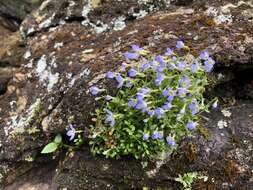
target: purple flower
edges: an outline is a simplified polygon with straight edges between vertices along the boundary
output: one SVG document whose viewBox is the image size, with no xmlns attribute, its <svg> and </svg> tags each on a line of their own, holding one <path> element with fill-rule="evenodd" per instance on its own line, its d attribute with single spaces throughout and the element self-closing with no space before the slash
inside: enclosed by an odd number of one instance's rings
<svg viewBox="0 0 253 190">
<path fill-rule="evenodd" d="M 140 99 L 137 101 L 137 103 L 135 107 L 137 109 L 141 109 L 144 113 L 147 109 L 147 103 L 144 101 L 146 100 Z"/>
<path fill-rule="evenodd" d="M 175 142 L 171 137 L 167 136 L 166 139 L 166 140 L 168 144 L 168 145 L 173 146 L 175 146 Z"/>
<path fill-rule="evenodd" d="M 112 79 L 113 79 L 115 75 L 114 74 L 113 72 L 109 71 L 108 71 L 106 75 L 107 78 Z"/>
<path fill-rule="evenodd" d="M 175 57 L 174 55 L 172 58 L 173 61 L 176 61 L 177 59 L 176 55 Z"/>
<path fill-rule="evenodd" d="M 118 83 L 118 84 L 117 88 L 121 88 L 122 87 L 124 82 L 123 78 L 119 73 L 116 77 L 116 79 Z"/>
<path fill-rule="evenodd" d="M 92 86 L 90 89 L 91 94 L 95 96 L 102 90 L 95 86 Z"/>
<path fill-rule="evenodd" d="M 158 117 L 156 118 L 161 118 L 163 116 L 164 112 L 165 111 L 161 108 L 156 108 L 154 111 L 156 116 Z"/>
<path fill-rule="evenodd" d="M 176 66 L 174 63 L 170 63 L 169 62 L 168 67 L 170 70 L 173 70 L 177 67 Z"/>
<path fill-rule="evenodd" d="M 181 86 L 185 87 L 189 87 L 190 83 L 191 84 L 190 80 L 188 76 L 183 76 L 180 81 Z"/>
<path fill-rule="evenodd" d="M 128 106 L 130 107 L 134 107 L 133 108 L 136 106 L 136 102 L 132 99 L 131 98 L 128 102 Z"/>
<path fill-rule="evenodd" d="M 170 56 L 174 53 L 172 49 L 168 48 L 167 47 L 167 51 L 165 53 L 166 56 Z"/>
<path fill-rule="evenodd" d="M 150 89 L 146 87 L 142 88 L 141 88 L 139 92 L 143 93 L 144 94 L 148 94 L 150 91 Z"/>
<path fill-rule="evenodd" d="M 212 70 L 215 63 L 213 59 L 211 58 L 210 58 L 204 62 L 204 68 L 205 72 L 211 72 L 211 70 Z"/>
<path fill-rule="evenodd" d="M 67 127 L 69 127 L 69 129 L 66 134 L 68 137 L 69 135 L 69 140 L 72 141 L 74 139 L 76 131 L 72 124 L 71 124 Z"/>
<path fill-rule="evenodd" d="M 161 107 L 165 110 L 170 110 L 172 107 L 171 103 L 169 102 L 167 102 Z"/>
<path fill-rule="evenodd" d="M 186 64 L 182 61 L 181 60 L 178 64 L 178 68 L 181 72 L 186 66 Z"/>
<path fill-rule="evenodd" d="M 133 85 L 134 84 L 130 81 L 128 81 L 125 86 L 129 88 L 131 88 Z"/>
<path fill-rule="evenodd" d="M 148 63 L 144 63 L 146 64 L 142 64 L 140 68 L 141 71 L 143 72 L 150 67 L 150 64 Z"/>
<path fill-rule="evenodd" d="M 127 64 L 126 63 L 122 63 L 121 68 L 121 69 L 125 71 Z"/>
<path fill-rule="evenodd" d="M 196 63 L 195 63 L 191 65 L 191 70 L 193 73 L 197 72 L 198 68 L 198 64 Z"/>
<path fill-rule="evenodd" d="M 105 123 L 111 124 L 110 125 L 110 126 L 114 126 L 115 125 L 115 121 L 114 116 L 112 112 L 110 110 L 106 109 L 107 115 L 106 113 L 106 118 Z"/>
<path fill-rule="evenodd" d="M 216 101 L 212 104 L 212 108 L 216 109 L 218 106 L 218 101 Z"/>
<path fill-rule="evenodd" d="M 138 59 L 139 58 L 139 54 L 135 53 L 128 52 L 124 53 L 125 58 L 128 59 Z"/>
<path fill-rule="evenodd" d="M 131 45 L 131 46 L 133 50 L 133 51 L 138 52 L 145 50 L 138 45 L 136 44 L 133 45 Z"/>
<path fill-rule="evenodd" d="M 154 111 L 152 110 L 148 110 L 148 112 L 147 112 L 150 117 L 152 117 L 154 115 Z"/>
<path fill-rule="evenodd" d="M 184 43 L 182 42 L 184 41 L 177 41 L 176 46 L 177 49 L 181 49 L 185 47 Z"/>
<path fill-rule="evenodd" d="M 197 124 L 195 123 L 197 122 L 189 121 L 186 126 L 187 128 L 187 129 L 191 130 L 195 129 Z"/>
<path fill-rule="evenodd" d="M 135 77 L 137 73 L 138 72 L 134 69 L 132 68 L 128 70 L 128 76 L 131 77 Z"/>
<path fill-rule="evenodd" d="M 112 98 L 112 97 L 108 95 L 105 97 L 106 101 L 110 101 Z"/>
<path fill-rule="evenodd" d="M 192 115 L 194 115 L 198 113 L 199 111 L 198 107 L 197 109 L 198 103 L 196 100 L 194 101 L 190 104 L 188 105 L 190 106 L 188 106 L 192 113 Z"/>
<path fill-rule="evenodd" d="M 162 56 L 159 55 L 155 57 L 155 60 L 161 64 L 159 65 L 165 65 L 166 64 Z"/>
<path fill-rule="evenodd" d="M 146 94 L 147 94 L 151 91 L 150 90 L 149 88 L 141 88 L 136 94 L 138 100 L 142 100 Z"/>
<path fill-rule="evenodd" d="M 170 90 L 169 93 L 169 97 L 168 95 L 167 101 L 171 102 L 174 98 L 174 97 L 176 94 L 177 93 L 173 90 Z"/>
<path fill-rule="evenodd" d="M 143 136 L 143 140 L 145 140 L 145 141 L 149 139 L 149 135 L 148 134 L 144 134 Z"/>
<path fill-rule="evenodd" d="M 162 95 L 166 97 L 169 95 L 169 90 L 168 89 L 164 89 L 162 92 Z"/>
<path fill-rule="evenodd" d="M 183 88 L 178 88 L 178 93 L 179 97 L 185 97 L 187 93 L 187 89 Z"/>
<path fill-rule="evenodd" d="M 159 73 L 157 73 L 157 78 L 155 80 L 155 84 L 156 86 L 160 86 L 164 79 L 165 78 L 163 74 Z"/>
<path fill-rule="evenodd" d="M 155 131 L 152 135 L 152 139 L 154 140 L 158 139 L 162 139 L 162 134 L 161 136 L 160 132 Z"/>
<path fill-rule="evenodd" d="M 200 59 L 204 60 L 208 60 L 210 55 L 209 54 L 207 50 L 201 52 L 199 58 L 200 56 Z"/>
</svg>

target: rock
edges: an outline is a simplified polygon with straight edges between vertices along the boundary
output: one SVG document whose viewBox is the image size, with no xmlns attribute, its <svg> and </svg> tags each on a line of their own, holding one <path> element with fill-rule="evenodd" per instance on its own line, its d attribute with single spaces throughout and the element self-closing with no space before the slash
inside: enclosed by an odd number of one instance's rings
<svg viewBox="0 0 253 190">
<path fill-rule="evenodd" d="M 6 1 L 2 1 L 0 5 L 0 16 L 3 16 L 7 18 L 13 19 L 13 21 L 21 22 L 25 17 L 28 13 L 29 13 L 35 8 L 43 1 L 41 0 L 18 0 L 20 1 L 13 0 L 10 0 Z"/>
<path fill-rule="evenodd" d="M 182 39 L 191 49 L 191 53 L 196 55 L 204 49 L 208 49 L 217 60 L 216 74 L 227 73 L 241 72 L 252 67 L 253 49 L 252 43 L 253 35 L 252 31 L 253 27 L 251 19 L 244 14 L 252 12 L 253 5 L 248 1 L 242 2 L 226 1 L 227 4 L 211 0 L 206 2 L 201 9 L 197 1 L 183 8 L 171 5 L 166 1 L 92 1 L 48 0 L 43 3 L 40 8 L 27 17 L 20 28 L 23 39 L 17 35 L 13 48 L 4 48 L 4 52 L 12 52 L 8 57 L 8 53 L 3 53 L 3 60 L 9 64 L 19 65 L 0 99 L 0 162 L 8 161 L 1 169 L 12 164 L 9 163 L 27 163 L 30 159 L 32 164 L 39 158 L 41 149 L 58 133 L 65 134 L 66 127 L 70 124 L 76 124 L 78 128 L 86 129 L 91 123 L 91 114 L 97 105 L 87 89 L 94 84 L 108 88 L 111 93 L 115 93 L 114 89 L 115 85 L 104 79 L 104 74 L 109 70 L 117 70 L 123 60 L 122 53 L 128 50 L 131 44 L 137 43 L 154 52 L 160 53 L 168 46 L 173 47 L 178 39 Z M 237 164 L 238 159 L 225 157 L 229 151 L 226 145 L 231 145 L 231 150 L 235 151 L 237 147 L 230 143 L 228 139 L 230 134 L 225 134 L 226 139 L 218 144 L 218 132 L 212 123 L 209 127 L 212 135 L 214 135 L 213 144 L 197 138 L 195 143 L 197 148 L 196 158 L 201 160 L 190 166 L 188 161 L 184 162 L 177 161 L 178 155 L 172 163 L 180 163 L 173 168 L 166 164 L 161 169 L 163 175 L 169 171 L 174 178 L 181 169 L 185 171 L 197 169 L 202 170 L 214 162 L 213 155 L 198 152 L 201 147 L 215 151 L 217 147 L 226 149 L 226 155 L 219 148 L 214 155 Z M 113 161 L 100 158 L 95 162 L 85 149 L 86 154 L 77 152 L 73 159 L 82 159 L 88 162 L 89 166 L 82 162 L 77 162 L 84 170 L 74 175 L 71 169 L 76 167 L 73 162 L 68 174 L 64 168 L 71 164 L 67 156 L 64 164 L 60 165 L 56 181 L 62 186 L 69 186 L 62 180 L 65 173 L 92 188 L 93 181 L 88 183 L 90 179 L 99 179 L 98 184 L 102 187 L 106 188 L 105 184 L 120 185 L 117 181 L 111 182 L 103 179 L 103 175 L 108 175 L 108 173 L 100 173 L 101 177 L 83 173 L 89 179 L 87 183 L 81 176 L 87 166 L 94 170 L 96 165 L 115 162 L 115 167 L 126 167 L 128 161 Z M 126 180 L 129 184 L 122 182 L 122 187 L 127 187 L 141 177 L 144 172 L 136 161 L 129 161 L 134 166 L 125 173 L 136 170 L 136 179 L 132 176 Z M 236 173 L 235 181 L 230 183 L 235 186 L 250 178 L 245 174 L 250 170 L 246 169 L 241 173 Z M 156 175 L 153 187 L 168 183 L 166 176 Z M 215 166 L 220 167 L 212 173 L 210 168 L 207 174 L 215 179 L 216 172 L 221 168 L 226 166 L 226 162 L 219 162 L 220 158 Z M 218 179 L 213 185 L 221 189 L 221 183 L 229 181 L 225 175 L 224 179 Z M 146 178 L 135 184 L 138 187 L 152 183 Z M 250 129 L 246 123 L 243 127 L 249 134 L 242 134 L 243 138 L 250 134 Z M 8 178 L 9 173 L 6 169 L 2 174 L 4 179 Z M 85 130 L 85 137 L 88 137 L 89 131 Z M 250 109 L 245 105 L 244 110 Z M 208 160 L 201 161 L 204 157 Z M 246 84 L 250 84 L 250 78 Z M 20 167 L 14 167 L 18 171 Z M 160 182 L 158 178 L 166 182 Z M 250 120 L 248 114 L 246 119 Z M 9 183 L 5 179 L 5 184 Z M 78 186 L 73 186 L 76 190 Z M 214 117 L 213 121 L 217 122 Z"/>
</svg>

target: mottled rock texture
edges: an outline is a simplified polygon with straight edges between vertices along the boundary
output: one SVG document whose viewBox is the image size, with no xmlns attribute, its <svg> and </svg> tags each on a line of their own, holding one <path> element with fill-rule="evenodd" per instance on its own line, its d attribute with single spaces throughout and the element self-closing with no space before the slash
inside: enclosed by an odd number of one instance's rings
<svg viewBox="0 0 253 190">
<path fill-rule="evenodd" d="M 144 186 L 169 188 L 170 184 L 175 190 L 179 185 L 167 177 L 175 177 L 180 173 L 197 170 L 205 173 L 209 178 L 207 183 L 196 184 L 201 188 L 218 189 L 252 189 L 252 131 L 251 124 L 252 78 L 248 72 L 253 68 L 253 4 L 249 1 L 238 1 L 234 0 L 218 1 L 211 0 L 205 1 L 154 1 L 128 0 L 124 1 L 110 0 L 99 1 L 91 0 L 47 0 L 35 11 L 24 20 L 20 28 L 20 34 L 6 35 L 4 40 L 0 42 L 0 72 L 7 66 L 13 74 L 0 79 L 0 182 L 5 185 L 15 182 L 16 178 L 22 174 L 28 173 L 29 169 L 24 169 L 46 164 L 49 159 L 40 155 L 41 149 L 58 133 L 64 134 L 68 123 L 76 124 L 78 128 L 84 129 L 86 140 L 89 134 L 87 127 L 91 122 L 91 114 L 96 106 L 94 99 L 88 92 L 89 87 L 95 84 L 111 89 L 112 94 L 115 86 L 104 79 L 104 74 L 109 70 L 117 70 L 123 61 L 122 53 L 128 50 L 130 44 L 137 43 L 156 53 L 161 53 L 168 46 L 173 47 L 178 39 L 183 40 L 191 49 L 191 54 L 196 55 L 203 49 L 208 49 L 217 61 L 214 77 L 218 79 L 217 85 L 210 88 L 210 94 L 219 96 L 224 106 L 231 106 L 232 117 L 228 119 L 229 125 L 224 129 L 218 129 L 217 124 L 223 115 L 217 111 L 206 116 L 211 119 L 206 126 L 209 130 L 210 139 L 206 140 L 199 135 L 189 143 L 186 139 L 178 152 L 174 153 L 171 159 L 163 164 L 153 178 L 148 178 L 146 170 L 154 169 L 155 163 L 151 164 L 144 170 L 139 162 L 128 158 L 121 160 L 107 160 L 99 157 L 95 158 L 90 155 L 87 148 L 74 154 L 72 159 L 67 153 L 65 160 L 64 154 L 56 153 L 56 159 L 64 160 L 59 165 L 57 174 L 54 178 L 59 187 L 71 189 L 119 189 L 141 188 Z M 97 169 L 110 165 L 106 170 Z"/>
</svg>

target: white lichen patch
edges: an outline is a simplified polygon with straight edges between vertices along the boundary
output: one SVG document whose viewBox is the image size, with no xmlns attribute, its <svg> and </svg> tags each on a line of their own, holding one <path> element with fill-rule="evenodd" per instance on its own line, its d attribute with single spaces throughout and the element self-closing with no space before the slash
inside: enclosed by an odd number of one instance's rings
<svg viewBox="0 0 253 190">
<path fill-rule="evenodd" d="M 221 111 L 225 118 L 226 117 L 231 117 L 232 113 L 228 110 L 225 109 L 221 110 Z"/>
<path fill-rule="evenodd" d="M 58 42 L 54 44 L 54 49 L 61 49 L 59 48 L 63 47 L 63 42 Z"/>
<path fill-rule="evenodd" d="M 41 29 L 44 28 L 48 28 L 51 24 L 55 16 L 55 12 L 53 15 L 39 24 L 39 28 Z"/>
<path fill-rule="evenodd" d="M 32 28 L 29 28 L 26 33 L 26 35 L 28 35 L 35 32 L 35 30 L 32 26 Z"/>
<path fill-rule="evenodd" d="M 133 13 L 133 16 L 137 18 L 135 19 L 139 19 L 145 17 L 148 13 L 148 12 L 144 10 L 141 10 L 137 13 Z"/>
<path fill-rule="evenodd" d="M 113 30 L 118 31 L 122 30 L 126 27 L 125 18 L 126 20 L 125 16 L 121 16 L 119 17 L 113 21 L 114 25 Z"/>
<path fill-rule="evenodd" d="M 14 115 L 9 118 L 11 119 L 7 122 L 7 126 L 5 127 L 4 128 L 5 134 L 6 136 L 10 134 L 8 133 L 11 131 L 13 131 L 13 133 L 23 133 L 25 129 L 25 127 L 27 127 L 32 120 L 36 117 L 36 113 L 37 113 L 41 105 L 41 101 L 42 100 L 38 99 L 25 111 L 24 112 L 24 116 L 19 117 L 18 115 Z"/>
<path fill-rule="evenodd" d="M 31 53 L 28 49 L 23 56 L 24 59 L 27 59 L 31 57 Z"/>
<path fill-rule="evenodd" d="M 59 73 L 52 74 L 51 69 L 47 64 L 47 60 L 45 55 L 43 55 L 37 63 L 36 69 L 35 70 L 36 74 L 39 78 L 39 81 L 44 85 L 42 86 L 46 86 L 48 91 L 51 91 L 55 84 L 57 84 L 57 83 L 59 79 Z M 56 64 L 54 59 L 53 58 L 50 64 L 51 65 L 52 65 Z"/>
<path fill-rule="evenodd" d="M 229 24 L 233 22 L 233 18 L 231 14 L 229 9 L 219 9 L 211 6 L 211 7 L 208 8 L 205 12 L 206 15 L 212 17 L 214 21 L 218 24 L 222 24 L 225 23 Z"/>
<path fill-rule="evenodd" d="M 217 125 L 219 129 L 223 129 L 224 127 L 228 127 L 228 125 L 227 121 L 223 120 L 219 120 L 217 124 Z"/>
</svg>

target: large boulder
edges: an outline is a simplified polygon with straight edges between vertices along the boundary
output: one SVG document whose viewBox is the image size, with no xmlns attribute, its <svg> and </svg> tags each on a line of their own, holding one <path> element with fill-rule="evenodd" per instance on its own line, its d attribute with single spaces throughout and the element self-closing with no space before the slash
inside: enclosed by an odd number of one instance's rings
<svg viewBox="0 0 253 190">
<path fill-rule="evenodd" d="M 14 63 L 20 65 L 0 98 L 0 172 L 4 179 L 13 172 L 20 174 L 19 166 L 45 163 L 45 159 L 39 154 L 41 149 L 58 133 L 64 134 L 67 126 L 71 123 L 85 130 L 85 137 L 89 136 L 89 132 L 86 127 L 91 123 L 91 114 L 97 105 L 94 99 L 88 92 L 89 87 L 95 84 L 108 88 L 112 93 L 115 85 L 104 79 L 104 74 L 109 70 L 117 70 L 123 60 L 122 53 L 128 50 L 130 44 L 137 43 L 147 48 L 153 52 L 159 53 L 169 46 L 173 47 L 177 39 L 182 39 L 191 49 L 191 53 L 197 55 L 202 49 L 208 49 L 216 59 L 217 63 L 215 77 L 222 81 L 233 78 L 237 80 L 238 73 L 242 73 L 247 69 L 252 68 L 253 52 L 253 28 L 252 19 L 253 5 L 248 1 L 238 1 L 230 0 L 219 2 L 210 0 L 205 3 L 198 1 L 186 3 L 187 7 L 178 7 L 176 1 L 172 4 L 165 0 L 155 1 L 137 1 L 133 0 L 123 1 L 65 0 L 61 1 L 49 0 L 43 3 L 40 8 L 27 17 L 20 29 L 25 45 L 22 56 L 18 54 L 17 59 Z M 241 111 L 232 115 L 236 116 L 224 133 L 222 138 L 221 132 L 217 127 L 217 113 L 209 114 L 210 122 L 206 127 L 210 129 L 211 139 L 207 141 L 200 137 L 193 140 L 195 149 L 193 164 L 191 159 L 182 161 L 184 154 L 179 150 L 172 159 L 171 163 L 179 163 L 174 165 L 168 165 L 170 161 L 161 166 L 151 183 L 138 162 L 133 160 L 121 160 L 117 161 L 91 157 L 86 147 L 83 153 L 77 152 L 73 158 L 79 163 L 72 163 L 68 156 L 59 167 L 59 172 L 55 178 L 62 188 L 75 189 L 81 188 L 64 180 L 66 176 L 83 184 L 82 188 L 91 187 L 95 179 L 99 189 L 110 183 L 109 188 L 116 187 L 130 188 L 133 183 L 137 189 L 146 184 L 154 187 L 169 184 L 165 179 L 170 171 L 172 178 L 181 171 L 197 170 L 206 171 L 207 175 L 216 180 L 214 184 L 219 190 L 223 188 L 222 184 L 234 187 L 240 184 L 250 187 L 250 163 L 233 157 L 240 146 L 230 141 L 231 133 L 238 129 L 236 122 L 250 122 L 249 114 L 244 117 L 238 114 L 250 110 L 249 105 L 241 105 Z M 242 124 L 241 131 L 237 131 L 239 139 L 247 140 L 245 147 L 252 145 L 252 132 L 249 124 Z M 225 177 L 222 168 L 227 168 L 227 162 L 237 169 L 231 173 L 233 181 Z M 116 176 L 124 167 L 126 175 L 130 175 L 125 182 L 118 182 Z M 251 148 L 241 148 L 239 154 L 252 160 Z M 96 167 L 108 164 L 113 166 L 104 171 L 98 172 Z M 115 180 L 111 181 L 105 177 L 115 171 Z M 250 77 L 243 86 L 252 89 Z M 206 167 L 212 164 L 219 169 L 209 170 Z M 214 90 L 214 94 L 221 96 L 218 90 Z M 10 183 L 16 178 L 3 182 Z M 244 169 L 237 172 L 238 166 Z M 133 167 L 126 167 L 130 162 Z M 76 172 L 75 168 L 81 169 Z M 233 112 L 239 108 L 235 107 Z M 202 148 L 206 151 L 201 152 Z"/>
</svg>

